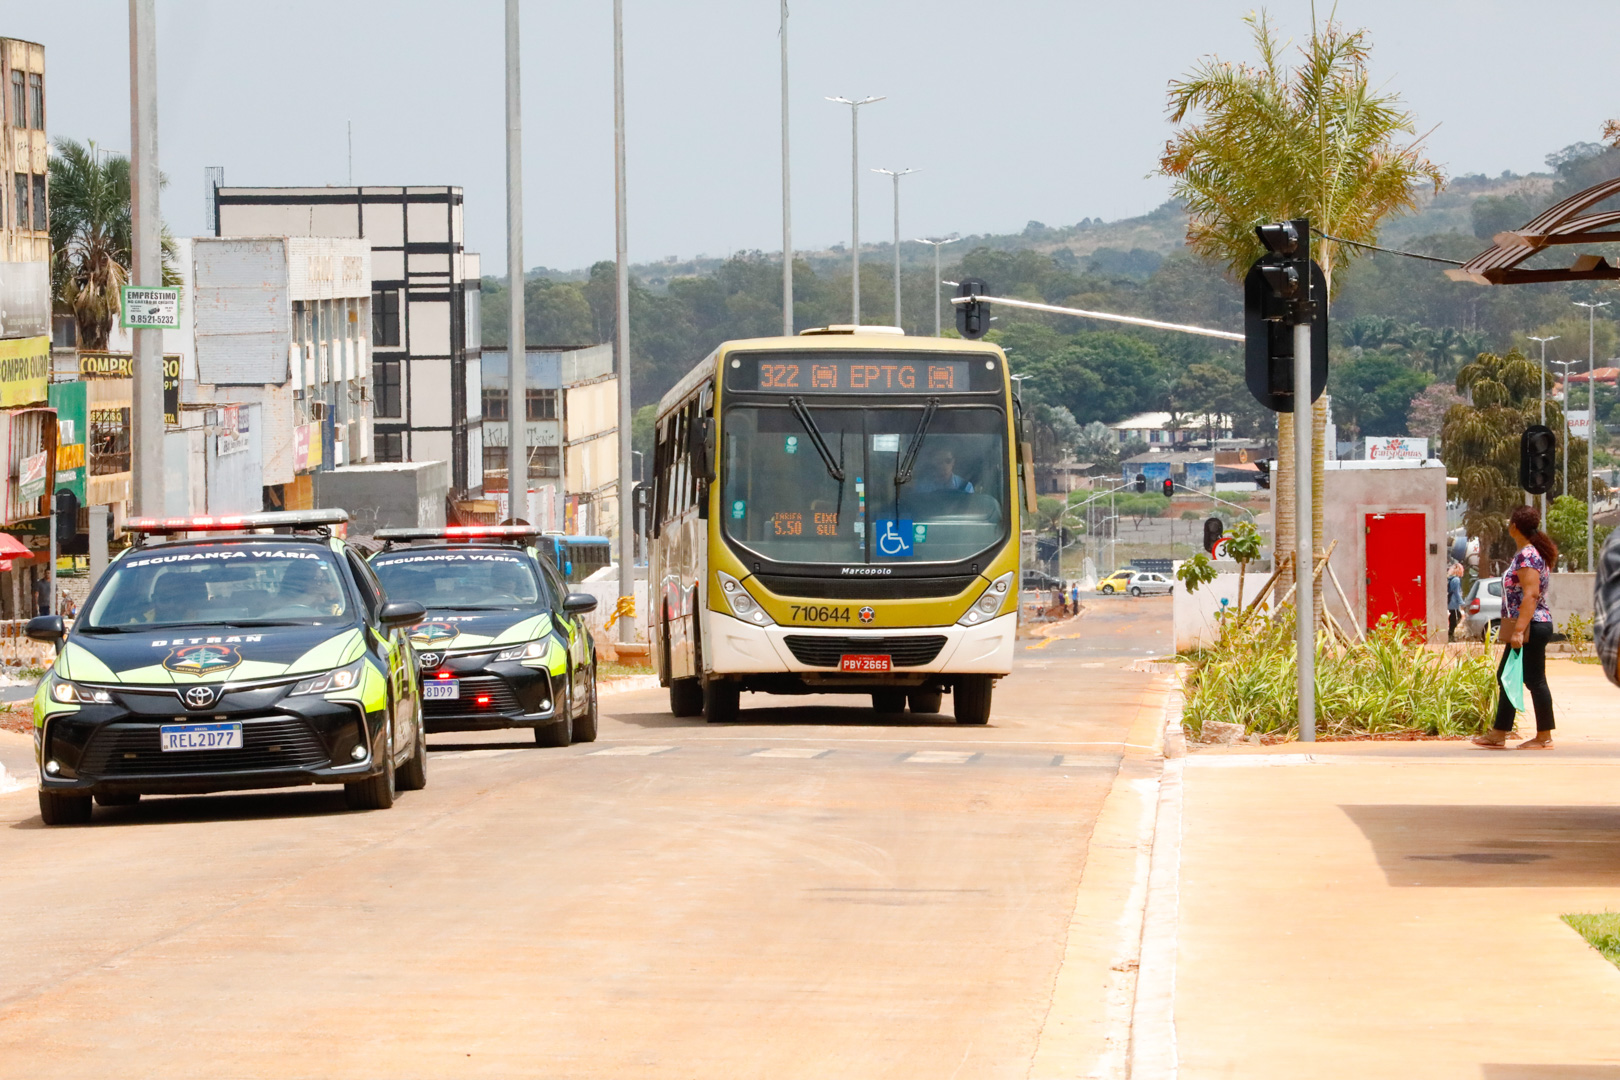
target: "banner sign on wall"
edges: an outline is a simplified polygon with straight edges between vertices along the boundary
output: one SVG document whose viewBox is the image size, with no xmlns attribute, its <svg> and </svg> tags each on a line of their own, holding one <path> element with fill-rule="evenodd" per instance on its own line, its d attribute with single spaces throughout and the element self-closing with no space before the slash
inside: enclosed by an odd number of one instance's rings
<svg viewBox="0 0 1620 1080">
<path fill-rule="evenodd" d="M 1590 410 L 1574 410 L 1566 412 L 1566 418 L 1568 426 L 1568 432 L 1571 437 L 1584 439 L 1588 437 L 1590 426 Z"/>
<path fill-rule="evenodd" d="M 0 340 L 0 407 L 19 406 L 47 401 L 50 370 L 50 339 L 46 336 L 20 339 Z"/>
<path fill-rule="evenodd" d="M 1404 437 L 1368 437 L 1365 441 L 1365 459 L 1371 461 L 1425 461 L 1429 456 L 1428 438 Z"/>
<path fill-rule="evenodd" d="M 236 453 L 246 452 L 249 448 L 248 429 L 249 411 L 237 405 L 226 405 L 221 410 L 221 417 L 216 440 L 216 457 L 223 457 Z"/>
</svg>

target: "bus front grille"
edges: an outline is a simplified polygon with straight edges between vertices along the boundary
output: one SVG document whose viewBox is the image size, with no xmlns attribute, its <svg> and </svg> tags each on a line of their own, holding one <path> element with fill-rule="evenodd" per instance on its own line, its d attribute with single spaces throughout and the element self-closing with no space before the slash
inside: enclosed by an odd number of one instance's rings
<svg viewBox="0 0 1620 1080">
<path fill-rule="evenodd" d="M 821 667 L 838 667 L 843 655 L 889 655 L 894 668 L 926 665 L 936 658 L 947 640 L 944 635 L 874 637 L 844 637 L 797 635 L 787 635 L 785 639 L 789 649 L 800 663 Z"/>
<path fill-rule="evenodd" d="M 761 573 L 754 576 L 763 586 L 778 596 L 823 599 L 849 600 L 954 597 L 968 590 L 979 578 L 977 574 L 921 577 L 887 577 L 829 578 L 810 576 Z"/>
</svg>

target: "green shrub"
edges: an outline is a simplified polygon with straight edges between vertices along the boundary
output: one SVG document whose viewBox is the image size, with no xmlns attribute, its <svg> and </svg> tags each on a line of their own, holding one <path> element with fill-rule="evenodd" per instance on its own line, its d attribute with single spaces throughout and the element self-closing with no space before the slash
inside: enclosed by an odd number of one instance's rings
<svg viewBox="0 0 1620 1080">
<path fill-rule="evenodd" d="M 1481 732 L 1495 712 L 1495 662 L 1486 648 L 1449 654 L 1425 647 L 1421 634 L 1386 620 L 1363 641 L 1347 646 L 1326 644 L 1319 635 L 1316 665 L 1317 731 L 1321 736 L 1408 733 L 1457 737 Z M 1196 736 L 1208 720 L 1243 724 L 1247 733 L 1298 735 L 1293 609 L 1287 607 L 1271 619 L 1255 618 L 1227 631 L 1219 644 L 1191 655 L 1192 667 L 1186 678 L 1185 723 Z"/>
</svg>

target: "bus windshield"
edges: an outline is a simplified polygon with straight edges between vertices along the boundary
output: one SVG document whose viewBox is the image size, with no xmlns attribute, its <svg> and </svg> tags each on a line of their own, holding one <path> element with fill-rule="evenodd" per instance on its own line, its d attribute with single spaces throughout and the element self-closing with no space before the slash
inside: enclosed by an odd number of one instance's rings
<svg viewBox="0 0 1620 1080">
<path fill-rule="evenodd" d="M 822 406 L 797 399 L 797 404 L 736 404 L 724 412 L 721 518 L 727 537 L 755 554 L 780 563 L 883 564 L 956 562 L 992 548 L 1005 538 L 1008 523 L 1007 420 L 1003 409 L 989 406 L 888 402 L 879 407 Z"/>
</svg>

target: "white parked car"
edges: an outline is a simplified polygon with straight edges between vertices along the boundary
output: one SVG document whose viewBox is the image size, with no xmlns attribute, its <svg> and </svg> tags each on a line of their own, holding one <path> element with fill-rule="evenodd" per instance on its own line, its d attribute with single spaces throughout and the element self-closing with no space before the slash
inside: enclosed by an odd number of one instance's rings
<svg viewBox="0 0 1620 1080">
<path fill-rule="evenodd" d="M 1502 606 L 1502 583 L 1499 577 L 1477 579 L 1464 598 L 1464 638 L 1469 639 L 1483 639 L 1487 630 L 1498 637 Z"/>
<path fill-rule="evenodd" d="M 1138 572 L 1131 577 L 1128 589 L 1129 595 L 1138 596 L 1153 594 L 1169 594 L 1172 589 L 1172 579 L 1167 575 L 1150 572 Z"/>
</svg>

